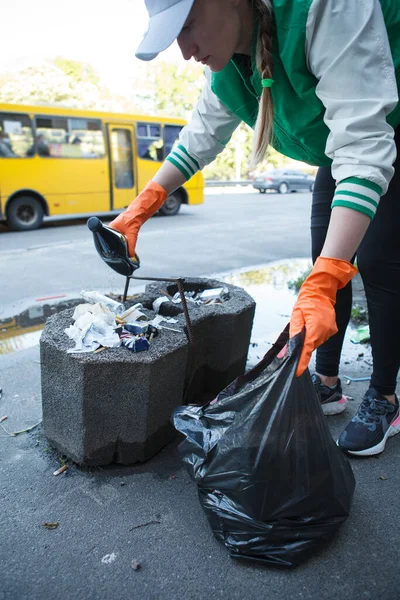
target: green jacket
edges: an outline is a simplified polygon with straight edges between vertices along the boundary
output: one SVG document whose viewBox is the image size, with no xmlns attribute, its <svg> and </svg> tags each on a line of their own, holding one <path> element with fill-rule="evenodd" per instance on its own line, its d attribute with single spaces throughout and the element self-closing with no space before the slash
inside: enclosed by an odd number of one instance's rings
<svg viewBox="0 0 400 600">
<path fill-rule="evenodd" d="M 338 186 L 333 204 L 352 207 L 373 217 L 381 195 L 385 192 L 392 176 L 395 153 L 393 130 L 400 122 L 400 106 L 397 92 L 400 81 L 400 3 L 396 0 L 371 0 L 350 3 L 346 0 L 273 0 L 276 29 L 272 49 L 274 63 L 273 70 L 274 135 L 272 143 L 276 150 L 294 159 L 318 166 L 330 165 Z M 241 120 L 253 128 L 257 117 L 262 90 L 261 77 L 255 63 L 257 34 L 255 30 L 250 68 L 246 68 L 244 58 L 236 55 L 221 72 L 208 74 L 208 82 L 190 123 L 182 132 L 179 146 L 167 158 L 179 168 L 183 166 L 187 176 L 212 161 L 226 143 Z"/>
</svg>

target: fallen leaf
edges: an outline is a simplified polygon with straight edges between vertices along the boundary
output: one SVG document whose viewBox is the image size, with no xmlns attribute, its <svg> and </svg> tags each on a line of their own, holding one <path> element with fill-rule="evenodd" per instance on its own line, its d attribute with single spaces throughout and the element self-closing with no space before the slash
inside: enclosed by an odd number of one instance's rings
<svg viewBox="0 0 400 600">
<path fill-rule="evenodd" d="M 52 522 L 54 523 L 48 522 L 46 522 L 42 525 L 45 527 L 49 529 L 54 529 L 58 527 L 59 526 L 59 522 Z"/>
</svg>

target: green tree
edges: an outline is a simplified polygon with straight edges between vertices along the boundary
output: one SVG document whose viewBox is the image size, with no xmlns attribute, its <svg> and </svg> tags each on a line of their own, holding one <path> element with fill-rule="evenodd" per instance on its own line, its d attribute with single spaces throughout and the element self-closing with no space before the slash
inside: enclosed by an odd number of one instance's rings
<svg viewBox="0 0 400 600">
<path fill-rule="evenodd" d="M 142 111 L 151 114 L 185 118 L 190 121 L 191 114 L 199 98 L 202 88 L 205 84 L 203 69 L 200 65 L 193 64 L 171 63 L 163 61 L 148 63 L 138 70 L 135 82 L 136 102 Z M 237 180 L 238 170 L 237 166 L 239 153 L 240 171 L 240 178 L 248 178 L 253 173 L 249 165 L 252 147 L 253 133 L 251 129 L 243 123 L 233 135 L 231 140 L 222 153 L 218 155 L 215 161 L 204 169 L 204 174 L 207 179 L 230 180 Z M 257 172 L 265 171 L 268 166 L 278 167 L 290 161 L 271 148 L 270 156 L 262 164 L 257 167 Z"/>
<path fill-rule="evenodd" d="M 202 67 L 196 64 L 185 64 L 160 61 L 153 64 L 149 63 L 139 70 L 135 81 L 136 99 L 138 106 L 147 113 L 187 119 L 189 118 L 198 100 L 205 80 Z"/>
<path fill-rule="evenodd" d="M 97 87 L 100 87 L 100 80 L 99 76 L 95 70 L 90 64 L 64 58 L 59 56 L 54 59 L 53 64 L 57 67 L 68 77 L 77 83 L 90 83 Z"/>
<path fill-rule="evenodd" d="M 0 78 L 0 101 L 11 103 L 23 103 L 37 105 L 61 105 L 76 108 L 99 110 L 110 110 L 124 112 L 135 112 L 135 108 L 132 103 L 125 98 L 115 95 L 107 88 L 101 84 L 99 76 L 90 65 L 58 57 L 52 61 L 47 61 L 38 66 L 28 67 L 18 72 L 4 75 Z"/>
</svg>

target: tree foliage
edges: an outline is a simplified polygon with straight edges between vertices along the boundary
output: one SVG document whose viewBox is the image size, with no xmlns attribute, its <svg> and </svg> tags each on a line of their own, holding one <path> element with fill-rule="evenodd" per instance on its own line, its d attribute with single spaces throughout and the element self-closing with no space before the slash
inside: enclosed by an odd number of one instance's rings
<svg viewBox="0 0 400 600">
<path fill-rule="evenodd" d="M 87 64 L 58 57 L 52 61 L 48 61 L 36 66 L 28 67 L 18 72 L 4 75 L 0 78 L 0 101 L 8 103 L 23 103 L 37 105 L 60 105 L 83 109 L 126 111 L 134 112 L 134 107 L 127 99 L 115 95 L 107 88 L 101 84 L 99 76 L 93 68 Z"/>
<path fill-rule="evenodd" d="M 146 63 L 143 69 L 139 71 L 135 81 L 135 91 L 138 104 L 142 110 L 152 114 L 189 119 L 194 107 L 198 100 L 205 81 L 202 66 L 190 63 L 186 64 L 158 61 L 153 64 Z"/>
<path fill-rule="evenodd" d="M 155 115 L 160 114 L 190 119 L 191 114 L 199 98 L 206 81 L 201 66 L 193 63 L 182 64 L 159 61 L 154 64 L 147 63 L 135 82 L 135 87 L 139 106 L 144 111 Z M 240 170 L 240 178 L 248 178 L 252 173 L 249 165 L 252 147 L 253 132 L 247 125 L 241 124 L 222 153 L 217 156 L 216 160 L 204 169 L 204 175 L 208 179 L 236 180 L 238 175 L 238 161 Z M 284 166 L 289 160 L 271 148 L 267 159 L 257 167 L 257 172 L 262 172 L 271 167 Z"/>
</svg>

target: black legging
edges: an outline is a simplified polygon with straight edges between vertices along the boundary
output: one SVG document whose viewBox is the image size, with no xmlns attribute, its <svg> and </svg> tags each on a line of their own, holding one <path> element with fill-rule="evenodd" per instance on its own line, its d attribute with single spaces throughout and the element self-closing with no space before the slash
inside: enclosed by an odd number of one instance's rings
<svg viewBox="0 0 400 600">
<path fill-rule="evenodd" d="M 381 199 L 375 217 L 371 223 L 357 252 L 357 266 L 363 281 L 367 300 L 373 361 L 373 372 L 370 385 L 382 394 L 389 395 L 395 392 L 397 376 L 400 364 L 400 155 L 400 127 L 394 132 L 398 156 L 394 164 L 395 172 L 387 193 Z M 312 253 L 313 262 L 319 256 L 324 243 L 329 223 L 335 186 L 330 167 L 322 167 L 318 171 L 313 194 L 311 219 Z M 329 376 L 338 375 L 341 350 L 346 329 L 351 314 L 352 300 L 351 283 L 337 293 L 336 311 L 338 333 L 317 349 L 316 370 L 319 374 Z"/>
</svg>

